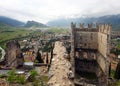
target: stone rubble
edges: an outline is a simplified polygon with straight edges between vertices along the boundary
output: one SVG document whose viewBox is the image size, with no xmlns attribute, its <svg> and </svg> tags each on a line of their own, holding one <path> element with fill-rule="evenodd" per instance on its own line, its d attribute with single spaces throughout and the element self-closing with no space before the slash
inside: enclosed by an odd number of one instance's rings
<svg viewBox="0 0 120 86">
<path fill-rule="evenodd" d="M 48 85 L 51 86 L 74 86 L 72 82 L 69 77 L 71 77 L 68 75 L 72 74 L 72 71 L 69 69 L 71 69 L 71 65 L 69 61 L 67 59 L 68 54 L 67 53 L 66 49 L 63 44 L 62 42 L 57 41 L 56 43 L 55 41 L 55 46 L 53 51 L 53 55 L 54 55 L 52 60 L 51 67 L 49 71 L 49 78 Z"/>
</svg>

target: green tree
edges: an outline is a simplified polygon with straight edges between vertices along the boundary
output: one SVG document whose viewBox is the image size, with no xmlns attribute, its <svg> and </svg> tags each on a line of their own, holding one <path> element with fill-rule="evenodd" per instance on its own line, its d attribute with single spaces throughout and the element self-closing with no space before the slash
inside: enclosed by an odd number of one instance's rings
<svg viewBox="0 0 120 86">
<path fill-rule="evenodd" d="M 40 63 L 43 63 L 42 57 L 40 52 L 39 51 L 38 49 L 36 60 Z"/>
<path fill-rule="evenodd" d="M 120 60 L 117 65 L 117 68 L 116 69 L 114 78 L 116 79 L 120 79 Z"/>
</svg>

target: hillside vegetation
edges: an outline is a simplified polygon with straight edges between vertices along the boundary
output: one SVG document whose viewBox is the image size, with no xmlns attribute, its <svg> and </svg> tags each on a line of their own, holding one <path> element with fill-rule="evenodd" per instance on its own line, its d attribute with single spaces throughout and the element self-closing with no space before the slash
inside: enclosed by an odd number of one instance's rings
<svg viewBox="0 0 120 86">
<path fill-rule="evenodd" d="M 48 27 L 46 25 L 35 21 L 28 21 L 25 25 L 25 27 L 42 27 L 40 28 L 44 27 Z"/>
<path fill-rule="evenodd" d="M 68 33 L 69 30 L 65 28 L 50 28 L 46 31 L 50 32 L 55 33 Z"/>
<path fill-rule="evenodd" d="M 4 23 L 11 26 L 18 26 L 16 27 L 20 26 L 23 26 L 25 24 L 23 22 L 10 18 L 4 16 L 0 16 L 0 22 Z"/>
<path fill-rule="evenodd" d="M 0 47 L 1 45 L 4 49 L 5 45 L 5 43 L 10 40 L 12 39 L 16 39 L 21 38 L 27 36 L 31 33 L 32 33 L 32 31 L 22 28 L 14 27 L 4 24 L 0 24 Z"/>
</svg>

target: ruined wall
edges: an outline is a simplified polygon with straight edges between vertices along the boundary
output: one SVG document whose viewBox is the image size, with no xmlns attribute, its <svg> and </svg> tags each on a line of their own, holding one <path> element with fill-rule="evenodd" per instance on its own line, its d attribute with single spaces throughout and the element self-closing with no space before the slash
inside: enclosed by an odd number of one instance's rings
<svg viewBox="0 0 120 86">
<path fill-rule="evenodd" d="M 84 24 L 80 24 L 80 28 L 76 28 L 76 26 L 75 26 L 72 28 L 74 33 L 73 33 L 75 37 L 74 38 L 75 46 L 76 48 L 80 48 L 89 49 L 87 48 L 92 49 L 97 49 L 98 45 L 97 41 L 95 41 L 99 39 L 98 38 L 97 32 L 98 30 L 92 27 L 92 24 L 88 24 L 88 28 L 86 28 L 85 29 Z"/>
<path fill-rule="evenodd" d="M 110 43 L 111 27 L 110 25 L 98 25 L 98 49 L 101 54 L 106 58 L 108 53 L 109 53 L 109 46 L 108 46 Z"/>
<path fill-rule="evenodd" d="M 97 53 L 97 58 L 96 59 L 103 72 L 106 73 L 106 67 L 107 63 L 106 65 L 106 59 L 101 55 L 103 54 Z"/>
<path fill-rule="evenodd" d="M 9 41 L 6 45 L 6 51 L 5 60 L 6 64 L 5 62 L 6 66 L 13 68 L 14 67 L 19 67 L 17 66 L 23 65 L 23 58 L 21 53 L 20 44 L 19 45 L 18 41 L 12 40 L 14 41 Z"/>
<path fill-rule="evenodd" d="M 107 48 L 107 35 L 99 32 L 98 35 L 98 41 L 99 45 L 98 43 L 98 49 L 101 54 L 106 58 Z"/>
<path fill-rule="evenodd" d="M 70 62 L 67 60 L 68 55 L 65 47 L 63 43 L 63 42 L 56 41 L 55 44 L 55 46 L 53 52 L 53 56 L 51 66 L 49 70 L 49 78 L 48 85 L 51 86 L 74 86 L 73 82 L 70 80 L 70 76 L 72 75 L 71 66 Z"/>
<path fill-rule="evenodd" d="M 80 51 L 76 51 L 75 54 L 75 58 L 79 58 L 82 59 L 82 58 L 90 60 L 96 60 L 97 56 L 96 52 L 97 53 L 98 52 L 92 51 L 88 51 L 82 50 Z"/>
<path fill-rule="evenodd" d="M 91 60 L 77 59 L 76 57 L 75 62 L 76 60 L 75 64 L 76 68 L 76 73 L 77 71 L 79 75 L 79 71 L 81 71 L 86 72 L 84 71 L 88 72 L 91 72 L 96 73 L 96 72 L 98 69 L 98 65 L 96 61 L 97 60 Z"/>
<path fill-rule="evenodd" d="M 97 61 L 102 69 L 106 74 L 106 72 L 108 71 L 105 71 L 109 69 L 107 68 L 109 64 L 109 58 L 110 50 L 109 46 L 110 44 L 111 30 L 111 26 L 109 25 L 103 24 L 105 25 L 99 25 L 97 26 L 98 32 L 98 52 L 99 50 L 98 55 Z"/>
<path fill-rule="evenodd" d="M 89 49 L 87 48 L 92 49 L 97 49 L 98 43 L 96 40 L 97 40 L 98 36 L 97 37 L 97 32 L 90 32 L 82 31 L 78 31 L 80 32 L 75 32 L 75 37 L 76 35 L 75 40 L 75 47 L 78 48 L 82 48 Z"/>
</svg>

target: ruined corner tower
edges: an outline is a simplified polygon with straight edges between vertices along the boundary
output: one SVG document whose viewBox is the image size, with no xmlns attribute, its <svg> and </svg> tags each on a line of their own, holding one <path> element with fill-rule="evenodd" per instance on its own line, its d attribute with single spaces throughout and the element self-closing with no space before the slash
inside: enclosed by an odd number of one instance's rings
<svg viewBox="0 0 120 86">
<path fill-rule="evenodd" d="M 97 86 L 107 86 L 108 82 L 109 72 L 109 57 L 110 51 L 109 46 L 110 48 L 111 29 L 111 25 L 105 24 L 96 24 L 95 28 L 94 26 L 93 28 L 92 24 L 88 24 L 87 28 L 85 28 L 84 24 L 80 24 L 80 27 L 78 28 L 77 29 L 76 24 L 71 23 L 71 35 L 72 33 L 71 40 L 71 61 L 74 74 L 75 74 L 74 79 L 75 84 L 80 85 L 87 86 L 84 84 L 93 84 Z"/>
</svg>

